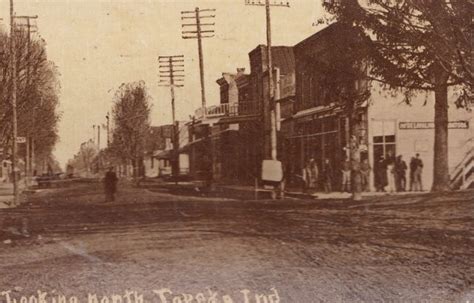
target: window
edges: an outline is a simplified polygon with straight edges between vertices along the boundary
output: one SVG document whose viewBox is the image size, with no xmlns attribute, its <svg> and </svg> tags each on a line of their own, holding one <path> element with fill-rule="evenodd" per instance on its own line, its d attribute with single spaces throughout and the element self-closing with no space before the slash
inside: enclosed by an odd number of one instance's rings
<svg viewBox="0 0 474 303">
<path fill-rule="evenodd" d="M 394 157 L 396 154 L 396 144 L 395 125 L 395 121 L 373 121 L 372 125 L 374 132 L 373 142 L 374 148 L 374 161 L 376 161 L 382 157 Z"/>
</svg>

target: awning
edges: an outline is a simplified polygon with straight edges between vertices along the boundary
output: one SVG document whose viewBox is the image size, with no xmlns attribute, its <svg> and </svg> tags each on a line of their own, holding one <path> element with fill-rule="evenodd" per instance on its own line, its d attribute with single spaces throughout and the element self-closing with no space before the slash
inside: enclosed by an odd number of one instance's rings
<svg viewBox="0 0 474 303">
<path fill-rule="evenodd" d="M 171 155 L 172 151 L 170 150 L 163 150 L 165 151 L 161 151 L 155 154 L 154 157 L 156 157 L 158 159 L 170 159 L 171 157 Z"/>
<path fill-rule="evenodd" d="M 304 110 L 298 112 L 294 115 L 293 116 L 294 119 L 297 119 L 309 116 L 318 115 L 322 115 L 326 114 L 331 111 L 335 111 L 340 109 L 341 108 L 334 104 L 333 105 L 325 106 L 319 106 Z"/>
</svg>

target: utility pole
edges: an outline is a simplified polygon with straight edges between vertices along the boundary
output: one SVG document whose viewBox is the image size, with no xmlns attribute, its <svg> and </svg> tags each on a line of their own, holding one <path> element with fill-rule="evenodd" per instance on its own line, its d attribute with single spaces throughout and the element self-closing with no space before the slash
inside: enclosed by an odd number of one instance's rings
<svg viewBox="0 0 474 303">
<path fill-rule="evenodd" d="M 95 130 L 97 127 L 97 172 L 99 172 L 100 166 L 100 128 L 101 128 L 100 124 L 96 125 L 94 123 L 93 127 L 94 131 L 94 138 L 95 136 Z"/>
<path fill-rule="evenodd" d="M 289 2 L 277 1 L 264 0 L 266 1 L 245 0 L 245 5 L 256 6 L 264 6 L 266 11 L 266 31 L 267 45 L 266 49 L 267 53 L 268 90 L 268 101 L 264 103 L 263 109 L 265 138 L 267 137 L 267 131 L 268 123 L 264 121 L 270 121 L 270 140 L 271 152 L 270 156 L 272 160 L 277 160 L 277 121 L 274 95 L 275 97 L 273 74 L 272 49 L 271 22 L 271 6 L 282 7 L 290 7 Z M 264 156 L 268 157 L 268 154 Z"/>
<path fill-rule="evenodd" d="M 184 55 L 175 55 L 171 56 L 158 56 L 159 68 L 159 86 L 164 86 L 170 88 L 172 110 L 173 136 L 172 140 L 173 144 L 172 175 L 176 177 L 179 175 L 179 157 L 178 153 L 179 145 L 179 134 L 178 125 L 176 120 L 175 107 L 175 87 L 183 87 L 184 75 Z"/>
<path fill-rule="evenodd" d="M 17 84 L 16 53 L 15 32 L 14 5 L 13 0 L 10 0 L 10 74 L 12 82 L 11 87 L 11 95 L 12 117 L 12 160 L 13 182 L 14 206 L 19 204 L 18 172 L 17 163 L 17 97 Z"/>
<path fill-rule="evenodd" d="M 106 126 L 107 136 L 107 149 L 110 145 L 110 135 L 109 137 L 110 129 L 110 116 L 109 112 L 107 112 L 106 117 L 107 122 Z"/>
<path fill-rule="evenodd" d="M 94 123 L 93 128 L 93 141 L 95 145 L 97 141 L 96 140 L 95 130 L 96 126 Z"/>
<path fill-rule="evenodd" d="M 26 24 L 16 24 L 16 27 L 26 27 L 27 33 L 27 45 L 26 62 L 27 66 L 26 83 L 26 88 L 28 89 L 31 83 L 31 72 L 29 58 L 30 60 L 31 44 L 31 34 L 38 31 L 34 29 L 32 31 L 32 27 L 37 27 L 31 24 L 31 20 L 35 20 L 39 17 L 36 15 L 34 16 L 14 16 L 14 19 L 22 20 L 26 20 Z M 34 167 L 34 138 L 27 132 L 26 137 L 26 183 L 28 187 L 29 177 L 31 177 L 32 168 Z M 36 106 L 33 106 L 32 112 L 33 116 L 33 130 L 35 127 L 35 112 Z M 31 152 L 31 158 L 29 157 Z"/>
<path fill-rule="evenodd" d="M 205 88 L 204 69 L 202 42 L 202 38 L 210 38 L 214 37 L 214 29 L 215 23 L 211 23 L 210 21 L 201 22 L 205 19 L 215 20 L 215 9 L 201 9 L 197 6 L 194 11 L 181 11 L 181 18 L 183 22 L 182 27 L 182 39 L 197 39 L 198 43 L 198 49 L 200 73 L 202 105 L 201 103 L 202 114 L 204 118 L 207 116 Z M 214 167 L 214 163 L 213 142 L 210 136 L 208 135 L 210 154 L 212 159 L 211 162 L 209 182 L 209 187 L 211 187 Z M 192 30 L 187 30 L 190 26 Z M 208 134 L 210 134 L 210 126 L 209 130 Z"/>
<path fill-rule="evenodd" d="M 212 19 L 216 16 L 212 14 L 217 10 L 213 9 L 199 9 L 197 6 L 194 11 L 181 11 L 181 18 L 184 23 L 182 25 L 183 30 L 182 33 L 182 39 L 197 39 L 198 43 L 199 64 L 200 70 L 201 91 L 202 105 L 203 115 L 206 116 L 206 100 L 205 91 L 204 68 L 203 56 L 202 43 L 202 38 L 210 38 L 214 37 L 214 29 L 212 28 L 216 23 L 203 23 L 201 19 Z M 184 30 L 188 27 L 192 27 L 192 30 Z"/>
<path fill-rule="evenodd" d="M 100 129 L 101 129 L 100 125 L 101 124 L 97 125 L 98 137 L 97 145 L 99 153 L 100 151 Z"/>
</svg>

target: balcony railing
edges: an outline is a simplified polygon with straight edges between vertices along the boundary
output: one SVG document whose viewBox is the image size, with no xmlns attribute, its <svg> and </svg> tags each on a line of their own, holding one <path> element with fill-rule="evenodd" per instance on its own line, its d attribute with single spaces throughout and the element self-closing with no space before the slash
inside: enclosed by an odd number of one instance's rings
<svg viewBox="0 0 474 303">
<path fill-rule="evenodd" d="M 206 117 L 208 118 L 225 117 L 240 116 L 257 115 L 260 111 L 260 107 L 258 103 L 254 102 L 243 102 L 239 103 L 233 103 L 231 104 L 227 103 L 214 106 L 209 106 L 204 108 L 200 108 L 195 111 L 195 117 L 199 119 Z"/>
</svg>

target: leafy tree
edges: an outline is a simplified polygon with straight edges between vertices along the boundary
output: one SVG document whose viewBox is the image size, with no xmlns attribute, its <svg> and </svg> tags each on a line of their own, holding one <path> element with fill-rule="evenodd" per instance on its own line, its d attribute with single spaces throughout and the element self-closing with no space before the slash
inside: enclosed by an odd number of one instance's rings
<svg viewBox="0 0 474 303">
<path fill-rule="evenodd" d="M 114 103 L 112 111 L 112 115 L 114 127 L 112 136 L 111 151 L 118 157 L 124 160 L 132 163 L 134 170 L 134 177 L 138 179 L 142 165 L 142 161 L 145 150 L 146 140 L 150 130 L 150 115 L 151 107 L 149 101 L 149 97 L 145 83 L 142 81 L 137 82 L 122 84 L 116 92 L 114 98 Z"/>
<path fill-rule="evenodd" d="M 409 90 L 434 92 L 435 104 L 434 180 L 432 191 L 449 190 L 448 145 L 448 87 L 453 86 L 460 88 L 462 92 L 454 103 L 458 106 L 467 107 L 473 97 L 472 23 L 471 16 L 474 9 L 474 3 L 470 0 L 324 0 L 323 5 L 340 22 L 348 24 L 361 31 L 370 41 L 371 74 L 375 79 L 384 83 L 391 87 L 402 87 Z"/>
<path fill-rule="evenodd" d="M 73 159 L 69 160 L 67 165 L 73 168 L 75 174 L 78 174 L 84 177 L 90 177 L 92 173 L 95 169 L 94 164 L 98 155 L 97 146 L 92 139 L 88 141 L 81 144 L 79 151 L 74 157 Z"/>
<path fill-rule="evenodd" d="M 25 31 L 19 30 L 14 34 L 17 50 L 17 103 L 18 125 L 18 135 L 34 138 L 36 158 L 40 164 L 50 159 L 54 146 L 58 139 L 57 128 L 60 116 L 57 110 L 59 103 L 59 95 L 60 87 L 58 79 L 59 74 L 55 65 L 47 58 L 45 41 L 40 39 L 29 39 Z M 1 31 L 0 36 L 0 133 L 3 145 L 7 146 L 11 143 L 12 111 L 10 103 L 11 89 L 11 79 L 9 71 L 9 65 L 10 59 L 8 47 L 10 37 L 5 33 Z"/>
</svg>

